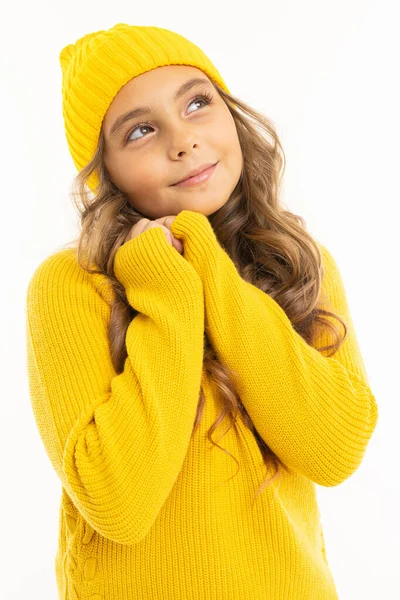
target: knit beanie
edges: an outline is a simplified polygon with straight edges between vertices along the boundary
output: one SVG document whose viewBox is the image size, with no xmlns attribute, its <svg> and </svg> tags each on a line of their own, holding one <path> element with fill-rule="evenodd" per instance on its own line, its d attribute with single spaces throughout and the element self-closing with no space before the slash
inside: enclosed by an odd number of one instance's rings
<svg viewBox="0 0 400 600">
<path fill-rule="evenodd" d="M 91 161 L 95 153 L 103 120 L 109 106 L 121 87 L 133 78 L 155 68 L 167 65 L 186 65 L 199 68 L 229 94 L 230 92 L 217 69 L 199 47 L 178 33 L 160 27 L 146 26 L 136 26 L 120 23 L 107 30 L 102 30 L 87 34 L 62 49 L 59 58 L 62 71 L 62 111 L 66 136 L 70 153 L 78 172 Z M 99 182 L 95 171 L 87 182 L 90 189 L 94 191 Z"/>
</svg>

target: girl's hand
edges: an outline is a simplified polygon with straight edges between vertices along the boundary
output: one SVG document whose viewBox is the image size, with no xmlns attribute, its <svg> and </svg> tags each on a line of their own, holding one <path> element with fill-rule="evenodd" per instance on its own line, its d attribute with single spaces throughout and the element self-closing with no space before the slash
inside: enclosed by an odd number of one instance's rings
<svg viewBox="0 0 400 600">
<path fill-rule="evenodd" d="M 166 227 L 170 230 L 171 230 L 171 227 L 172 223 L 176 217 L 176 215 L 168 215 L 170 216 L 166 216 L 155 219 L 154 221 L 160 223 Z"/>
<path fill-rule="evenodd" d="M 124 243 L 136 237 L 145 231 L 149 229 L 154 227 L 158 227 L 162 229 L 168 242 L 182 255 L 183 249 L 183 245 L 181 241 L 175 238 L 170 230 L 171 224 L 176 217 L 177 216 L 169 216 L 167 217 L 162 217 L 155 220 L 151 220 L 146 218 L 140 219 L 131 229 L 125 239 Z"/>
<path fill-rule="evenodd" d="M 170 216 L 166 216 L 155 219 L 154 222 L 158 223 L 165 227 L 166 228 L 171 232 L 171 226 L 177 215 L 168 215 Z M 181 241 L 177 239 L 170 233 L 171 240 L 175 248 L 182 254 L 183 250 L 183 245 Z"/>
</svg>

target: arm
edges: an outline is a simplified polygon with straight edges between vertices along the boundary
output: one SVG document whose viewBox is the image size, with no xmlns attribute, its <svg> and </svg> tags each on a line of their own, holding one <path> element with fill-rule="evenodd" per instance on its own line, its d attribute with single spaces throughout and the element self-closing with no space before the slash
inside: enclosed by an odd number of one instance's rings
<svg viewBox="0 0 400 600">
<path fill-rule="evenodd" d="M 105 537 L 122 544 L 134 544 L 144 538 L 168 496 L 180 472 L 191 436 L 200 391 L 203 357 L 204 305 L 201 281 L 193 267 L 169 244 L 161 228 L 151 228 L 118 248 L 114 263 L 115 274 L 124 286 L 130 305 L 140 312 L 128 326 L 126 336 L 127 356 L 122 373 L 116 374 L 111 361 L 108 343 L 109 305 L 96 289 L 91 276 L 80 268 L 69 250 L 48 257 L 36 270 L 29 284 L 27 295 L 27 351 L 29 382 L 32 405 L 39 432 L 49 457 L 63 485 L 80 512 L 92 527 Z"/>
<path fill-rule="evenodd" d="M 340 273 L 332 256 L 324 248 L 325 274 L 323 287 L 331 301 L 331 311 L 342 315 L 349 326 L 348 337 L 338 352 L 331 357 L 326 357 L 309 345 L 294 329 L 284 310 L 270 296 L 240 277 L 232 260 L 219 244 L 207 218 L 200 213 L 184 210 L 173 221 L 171 231 L 176 238 L 183 239 L 185 257 L 195 268 L 203 281 L 205 304 L 205 323 L 212 345 L 224 363 L 238 374 L 236 388 L 252 420 L 263 439 L 287 466 L 294 469 L 320 485 L 334 486 L 348 478 L 360 464 L 378 418 L 377 404 L 369 385 L 352 322 Z"/>
</svg>

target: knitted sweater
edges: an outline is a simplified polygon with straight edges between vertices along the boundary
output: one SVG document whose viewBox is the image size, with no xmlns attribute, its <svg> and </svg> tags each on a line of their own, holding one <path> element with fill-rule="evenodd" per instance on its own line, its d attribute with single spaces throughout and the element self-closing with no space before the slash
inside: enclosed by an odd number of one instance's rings
<svg viewBox="0 0 400 600">
<path fill-rule="evenodd" d="M 172 223 L 172 234 L 184 243 L 184 255 L 170 245 L 160 227 L 148 230 L 118 248 L 114 262 L 115 275 L 124 286 L 129 304 L 139 312 L 128 326 L 126 337 L 127 356 L 121 374 L 113 369 L 108 342 L 111 290 L 100 275 L 90 275 L 79 267 L 73 249 L 64 249 L 47 257 L 34 272 L 27 291 L 27 359 L 31 402 L 41 440 L 61 483 L 58 551 L 54 559 L 60 600 L 337 600 L 338 596 L 327 558 L 314 485 L 337 486 L 358 469 L 378 418 L 377 402 L 370 388 L 351 318 L 341 276 L 333 257 L 319 241 L 324 263 L 322 290 L 329 295 L 332 310 L 345 318 L 349 328 L 347 339 L 333 357 L 324 356 L 297 333 L 283 309 L 270 296 L 240 277 L 232 260 L 218 242 L 206 215 L 183 209 Z M 217 386 L 203 368 L 204 327 L 219 358 L 237 373 L 236 389 L 259 434 L 288 468 L 251 503 L 262 481 L 276 472 L 273 467 L 267 473 L 258 444 L 239 413 L 236 423 L 223 438 L 227 420 L 211 436 L 227 453 L 209 442 L 206 433 L 224 407 Z M 200 426 L 192 436 L 201 385 L 207 398 Z M 318 345 L 332 341 L 320 336 Z"/>
</svg>

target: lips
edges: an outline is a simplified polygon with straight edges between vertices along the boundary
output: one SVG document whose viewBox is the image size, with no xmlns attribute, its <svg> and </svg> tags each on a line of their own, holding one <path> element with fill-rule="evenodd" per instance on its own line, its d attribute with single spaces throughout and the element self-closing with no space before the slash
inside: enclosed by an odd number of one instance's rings
<svg viewBox="0 0 400 600">
<path fill-rule="evenodd" d="M 178 189 L 185 188 L 191 188 L 201 186 L 203 189 L 207 182 L 211 180 L 217 168 L 219 163 L 214 163 L 216 164 L 210 166 L 198 174 L 190 177 L 178 183 L 173 185 Z"/>
<path fill-rule="evenodd" d="M 171 185 L 178 185 L 176 184 L 181 183 L 184 181 L 201 173 L 207 169 L 208 168 L 216 164 L 217 163 L 205 163 L 196 169 L 190 172 L 183 178 Z"/>
</svg>

